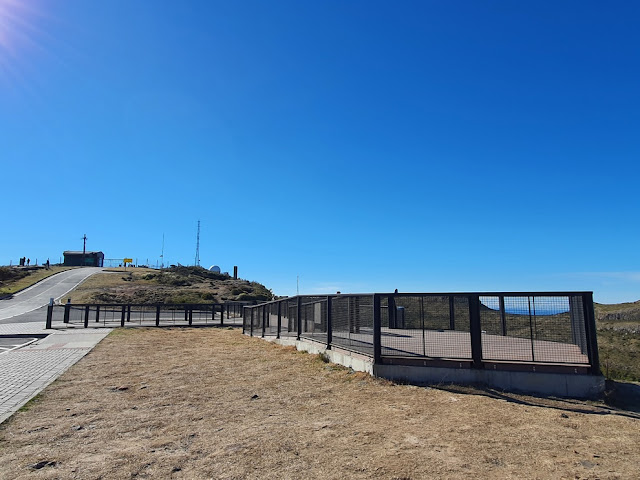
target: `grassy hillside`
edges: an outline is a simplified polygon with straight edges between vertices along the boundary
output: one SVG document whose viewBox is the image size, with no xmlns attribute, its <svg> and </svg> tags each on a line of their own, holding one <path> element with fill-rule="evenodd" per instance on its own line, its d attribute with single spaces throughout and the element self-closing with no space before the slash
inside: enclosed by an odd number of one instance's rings
<svg viewBox="0 0 640 480">
<path fill-rule="evenodd" d="M 604 375 L 609 378 L 623 380 L 640 381 L 640 301 L 631 303 L 613 304 L 595 304 L 595 311 L 601 368 Z"/>
<path fill-rule="evenodd" d="M 236 280 L 227 275 L 211 272 L 201 267 L 186 267 L 182 266 L 161 270 L 154 270 L 142 268 L 122 268 L 112 269 L 91 277 L 67 295 L 64 300 L 70 297 L 73 303 L 135 303 L 146 304 L 169 303 L 212 303 L 230 301 L 265 301 L 273 299 L 273 293 L 262 284 L 240 279 Z"/>
</svg>

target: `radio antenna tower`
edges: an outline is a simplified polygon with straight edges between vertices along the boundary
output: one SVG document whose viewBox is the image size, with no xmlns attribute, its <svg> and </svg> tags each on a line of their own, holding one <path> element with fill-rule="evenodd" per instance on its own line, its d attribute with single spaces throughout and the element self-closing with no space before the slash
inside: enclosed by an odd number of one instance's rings
<svg viewBox="0 0 640 480">
<path fill-rule="evenodd" d="M 165 237 L 164 239 L 164 234 L 163 232 L 162 243 L 162 248 L 160 257 L 161 259 L 161 269 L 165 268 L 164 267 L 164 243 Z"/>
<path fill-rule="evenodd" d="M 83 236 L 83 243 L 82 262 L 82 266 L 85 266 L 86 262 L 85 263 L 86 249 L 86 245 L 87 237 L 85 233 Z"/>
<path fill-rule="evenodd" d="M 196 251 L 195 256 L 195 266 L 199 266 L 200 265 L 199 248 L 200 228 L 200 220 L 198 220 L 197 233 Z"/>
</svg>

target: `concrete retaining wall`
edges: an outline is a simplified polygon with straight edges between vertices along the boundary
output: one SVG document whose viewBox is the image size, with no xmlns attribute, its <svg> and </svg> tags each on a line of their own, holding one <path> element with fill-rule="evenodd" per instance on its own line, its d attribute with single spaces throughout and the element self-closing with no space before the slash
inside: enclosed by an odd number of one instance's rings
<svg viewBox="0 0 640 480">
<path fill-rule="evenodd" d="M 374 365 L 374 375 L 396 381 L 423 384 L 452 383 L 457 384 L 481 384 L 508 391 L 577 398 L 596 398 L 604 391 L 605 381 L 604 376 L 556 373 L 505 371 L 427 367 L 396 365 Z"/>
<path fill-rule="evenodd" d="M 329 358 L 330 362 L 351 368 L 355 371 L 359 371 L 374 375 L 374 370 L 373 359 L 370 357 L 351 352 L 334 347 L 328 351 L 324 344 L 303 340 L 298 341 L 294 338 L 288 338 L 286 337 L 278 339 L 274 337 L 264 337 L 264 339 L 281 345 L 290 346 L 295 346 L 298 351 L 306 351 L 312 354 L 324 354 Z"/>
<path fill-rule="evenodd" d="M 480 384 L 507 391 L 577 398 L 596 398 L 605 390 L 605 380 L 603 376 L 576 374 L 530 372 L 495 370 L 480 370 L 464 368 L 452 368 L 397 365 L 374 365 L 373 358 L 333 347 L 329 351 L 324 344 L 292 338 L 265 337 L 266 340 L 282 345 L 295 346 L 298 350 L 316 354 L 325 354 L 331 362 L 376 376 L 396 381 L 418 384 Z"/>
</svg>

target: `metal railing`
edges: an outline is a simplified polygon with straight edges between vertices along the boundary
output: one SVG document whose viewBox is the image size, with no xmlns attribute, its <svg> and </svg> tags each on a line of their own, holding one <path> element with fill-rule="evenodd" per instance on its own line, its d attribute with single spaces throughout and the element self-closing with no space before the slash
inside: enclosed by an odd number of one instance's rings
<svg viewBox="0 0 640 480">
<path fill-rule="evenodd" d="M 323 343 L 328 349 L 337 348 L 373 357 L 375 363 L 432 365 L 461 367 L 542 371 L 563 371 L 570 369 L 578 373 L 599 374 L 599 365 L 592 292 L 494 292 L 488 293 L 411 293 L 296 296 L 243 308 L 243 333 L 254 336 L 292 337 Z"/>
<path fill-rule="evenodd" d="M 51 328 L 55 324 L 59 326 L 107 327 L 144 326 L 165 326 L 176 325 L 199 326 L 203 325 L 240 326 L 242 322 L 242 308 L 244 304 L 238 303 L 212 304 L 76 304 L 68 303 L 64 305 L 49 305 L 47 312 L 46 328 Z"/>
</svg>

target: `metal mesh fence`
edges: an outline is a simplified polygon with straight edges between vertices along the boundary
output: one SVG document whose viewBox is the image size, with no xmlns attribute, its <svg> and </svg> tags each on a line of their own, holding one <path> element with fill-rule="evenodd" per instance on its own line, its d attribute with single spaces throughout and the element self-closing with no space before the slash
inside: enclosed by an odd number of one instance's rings
<svg viewBox="0 0 640 480">
<path fill-rule="evenodd" d="M 224 321 L 223 316 L 224 306 L 220 304 L 176 305 L 141 305 L 99 304 L 83 305 L 79 304 L 54 306 L 51 321 L 61 327 L 60 322 L 71 326 L 104 327 L 132 326 L 207 325 L 213 324 L 220 325 Z M 226 324 L 233 324 L 239 320 L 226 321 Z"/>
<path fill-rule="evenodd" d="M 294 298 L 286 302 L 287 322 L 287 326 L 285 330 L 283 322 L 282 328 L 281 335 L 288 336 L 297 336 L 297 330 L 298 332 L 297 323 L 298 314 L 297 311 L 297 299 Z"/>
<path fill-rule="evenodd" d="M 582 299 L 575 296 L 480 296 L 481 307 L 480 311 L 482 332 L 482 358 L 489 360 L 584 364 L 589 363 L 587 348 L 587 341 L 584 327 L 585 321 Z"/>
<path fill-rule="evenodd" d="M 597 344 L 595 343 L 591 294 L 579 293 L 560 294 L 538 293 L 514 294 L 510 293 L 482 294 L 462 293 L 440 294 L 394 294 L 310 296 L 293 297 L 244 309 L 245 333 L 252 331 L 254 336 L 268 335 L 295 336 L 378 358 L 421 358 L 432 360 L 470 361 L 474 367 L 481 368 L 483 362 L 510 362 L 546 364 L 596 365 L 591 371 L 597 371 Z M 374 332 L 374 324 L 379 316 L 379 330 Z M 379 310 L 374 313 L 374 305 L 379 305 Z M 281 318 L 278 332 L 278 314 Z"/>
<path fill-rule="evenodd" d="M 332 345 L 352 351 L 369 355 L 373 355 L 373 295 L 349 295 L 347 296 L 337 296 L 332 299 L 332 309 L 331 313 L 332 327 Z"/>
<path fill-rule="evenodd" d="M 327 306 L 327 297 L 314 297 L 306 296 L 301 298 L 300 309 L 300 315 L 301 329 L 300 334 L 301 338 L 305 338 L 324 343 L 327 343 L 327 329 L 328 325 Z"/>
<path fill-rule="evenodd" d="M 265 335 L 269 336 L 273 336 L 277 335 L 278 331 L 278 313 L 280 302 L 274 302 L 266 306 L 267 311 L 265 331 Z"/>
<path fill-rule="evenodd" d="M 419 356 L 433 358 L 471 359 L 471 347 L 469 327 L 469 305 L 467 297 L 450 295 L 392 295 L 381 301 L 381 352 L 383 356 Z"/>
</svg>

